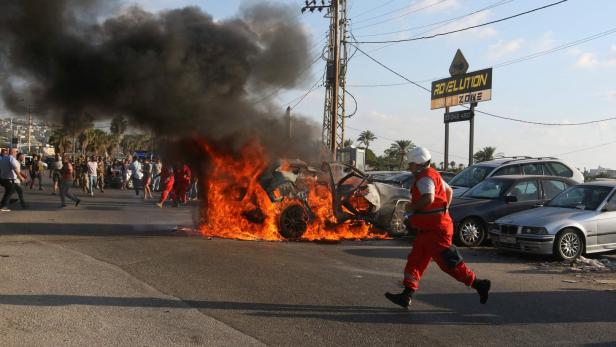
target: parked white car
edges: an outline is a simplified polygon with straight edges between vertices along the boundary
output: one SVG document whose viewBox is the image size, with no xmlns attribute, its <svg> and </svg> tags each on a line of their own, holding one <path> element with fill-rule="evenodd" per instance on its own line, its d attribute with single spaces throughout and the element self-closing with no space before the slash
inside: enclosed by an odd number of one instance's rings
<svg viewBox="0 0 616 347">
<path fill-rule="evenodd" d="M 453 189 L 454 197 L 460 196 L 475 185 L 489 177 L 509 175 L 527 175 L 550 176 L 558 176 L 568 178 L 578 183 L 584 183 L 584 177 L 581 172 L 571 165 L 559 159 L 551 157 L 542 157 L 538 158 L 526 157 L 512 157 L 510 158 L 501 158 L 472 165 L 463 170 L 448 182 Z"/>
</svg>

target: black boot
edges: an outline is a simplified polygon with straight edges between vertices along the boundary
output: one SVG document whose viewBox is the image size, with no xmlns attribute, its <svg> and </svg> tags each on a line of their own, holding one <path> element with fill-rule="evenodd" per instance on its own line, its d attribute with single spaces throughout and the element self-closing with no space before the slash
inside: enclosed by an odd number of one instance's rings
<svg viewBox="0 0 616 347">
<path fill-rule="evenodd" d="M 471 286 L 472 288 L 476 289 L 480 297 L 480 302 L 481 304 L 485 304 L 487 302 L 490 288 L 491 284 L 490 280 L 484 279 L 475 279 Z"/>
<path fill-rule="evenodd" d="M 411 303 L 412 299 L 413 291 L 407 288 L 405 288 L 403 292 L 399 294 L 393 294 L 389 292 L 386 292 L 385 295 L 391 302 L 400 306 L 406 309 L 408 309 Z"/>
</svg>

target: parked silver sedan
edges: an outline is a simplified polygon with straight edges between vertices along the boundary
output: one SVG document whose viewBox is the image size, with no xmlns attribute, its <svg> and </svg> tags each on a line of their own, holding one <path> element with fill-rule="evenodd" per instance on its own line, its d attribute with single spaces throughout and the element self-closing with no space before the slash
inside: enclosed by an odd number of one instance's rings
<svg viewBox="0 0 616 347">
<path fill-rule="evenodd" d="M 616 250 L 616 181 L 601 181 L 574 186 L 562 192 L 544 206 L 506 216 L 495 221 L 490 231 L 490 237 L 496 247 L 523 252 L 541 254 L 552 254 L 562 259 L 567 260 L 575 259 L 584 253 L 592 253 Z"/>
</svg>

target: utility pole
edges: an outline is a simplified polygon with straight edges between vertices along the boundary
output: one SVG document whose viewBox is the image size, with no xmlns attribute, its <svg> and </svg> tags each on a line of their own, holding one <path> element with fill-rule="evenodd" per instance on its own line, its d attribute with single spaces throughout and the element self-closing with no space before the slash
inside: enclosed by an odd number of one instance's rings
<svg viewBox="0 0 616 347">
<path fill-rule="evenodd" d="M 306 0 L 305 5 L 302 9 L 302 13 L 309 9 L 310 12 L 327 10 L 325 17 L 330 19 L 330 25 L 327 55 L 326 58 L 327 62 L 325 86 L 326 86 L 326 94 L 325 98 L 322 137 L 323 144 L 328 147 L 332 159 L 336 160 L 336 152 L 338 147 L 342 148 L 344 140 L 346 71 L 348 58 L 347 35 L 347 0 L 329 0 L 329 5 L 325 5 L 325 1 L 321 0 L 321 4 L 317 5 L 317 0 Z"/>
<path fill-rule="evenodd" d="M 27 138 L 28 144 L 28 154 L 31 154 L 31 141 L 32 123 L 32 111 L 31 106 L 28 106 L 29 119 L 28 124 L 28 134 Z"/>
<path fill-rule="evenodd" d="M 291 108 L 289 105 L 286 110 L 285 116 L 286 126 L 286 130 L 287 140 L 291 140 L 292 138 L 292 121 Z"/>
</svg>

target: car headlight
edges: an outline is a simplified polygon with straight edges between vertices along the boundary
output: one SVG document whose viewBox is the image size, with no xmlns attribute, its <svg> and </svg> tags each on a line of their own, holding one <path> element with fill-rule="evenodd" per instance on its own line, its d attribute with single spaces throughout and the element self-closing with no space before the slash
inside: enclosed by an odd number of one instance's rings
<svg viewBox="0 0 616 347">
<path fill-rule="evenodd" d="M 542 227 L 523 227 L 521 231 L 521 234 L 525 234 L 542 235 L 547 235 L 548 233 L 546 228 Z"/>
</svg>

